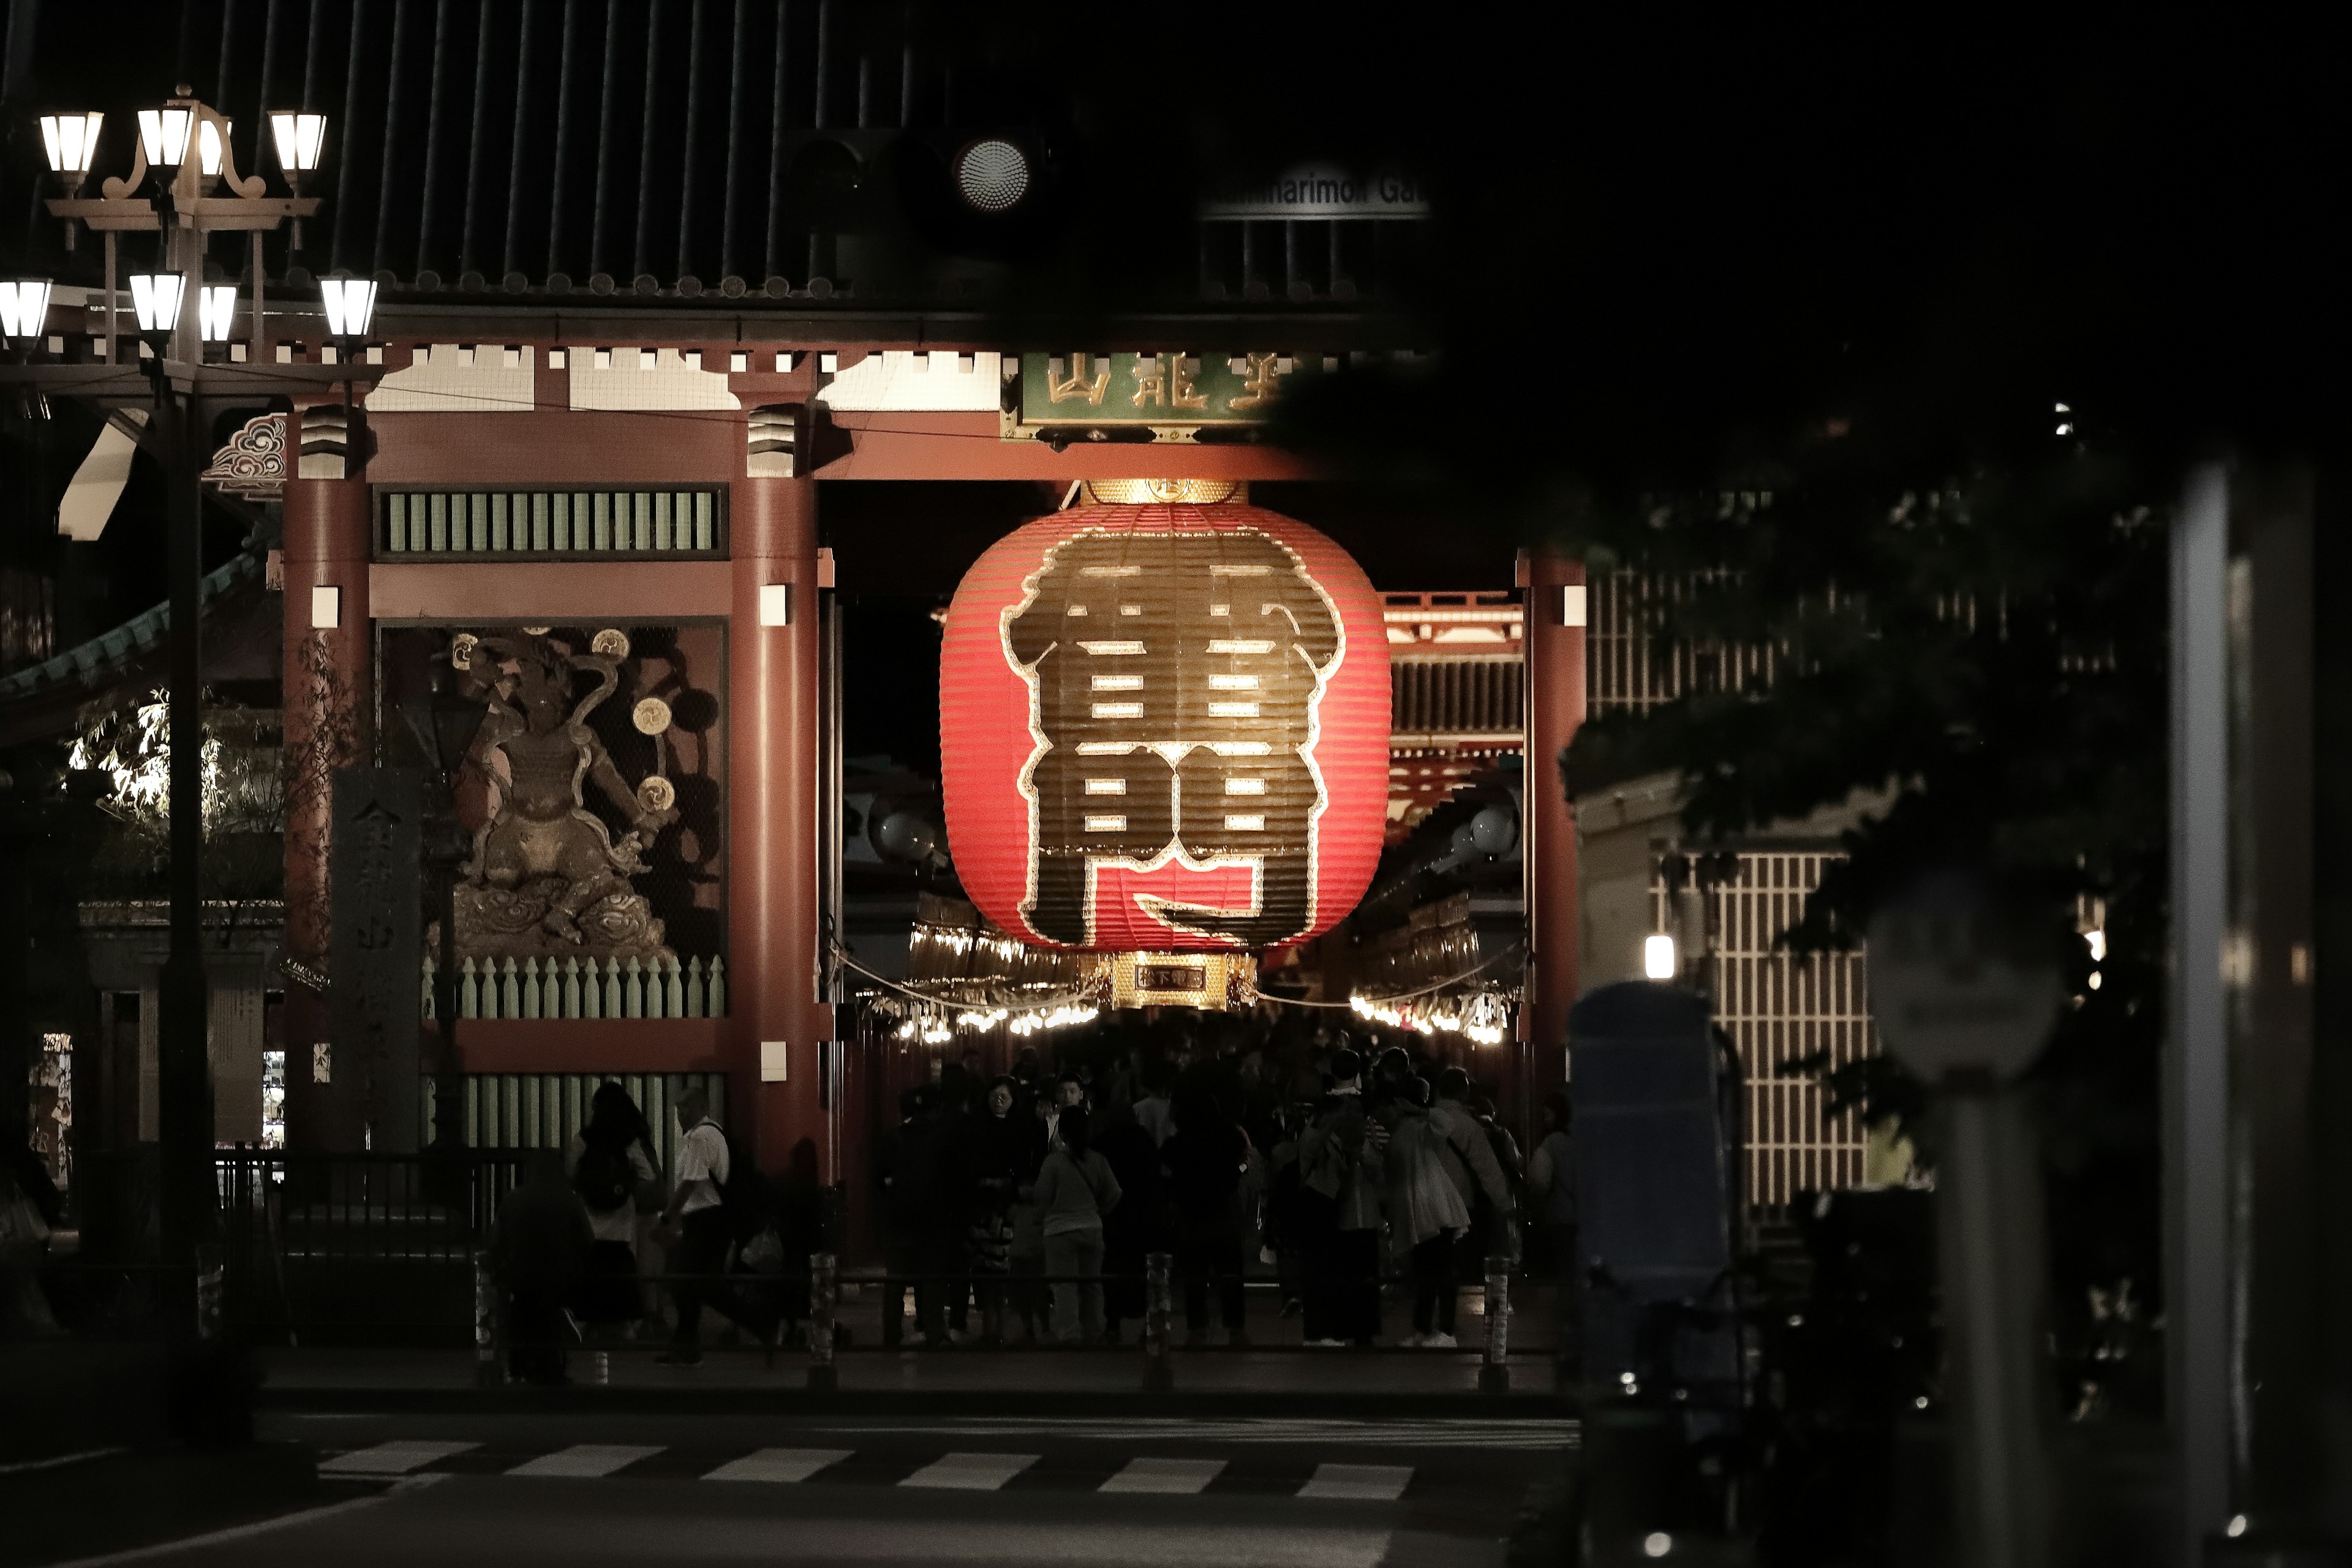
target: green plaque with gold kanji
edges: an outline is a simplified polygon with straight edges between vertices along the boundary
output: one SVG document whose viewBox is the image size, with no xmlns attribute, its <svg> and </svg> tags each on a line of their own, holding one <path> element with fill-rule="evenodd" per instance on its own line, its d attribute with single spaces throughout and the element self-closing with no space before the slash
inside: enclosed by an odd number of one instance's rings
<svg viewBox="0 0 2352 1568">
<path fill-rule="evenodd" d="M 1324 373 L 1327 362 L 1322 356 L 1263 353 L 1219 354 L 1116 353 L 1024 353 L 1021 357 L 1018 407 L 1008 414 L 1003 433 L 1009 437 L 1034 437 L 1041 430 L 1110 426 L 1137 427 L 1239 426 L 1263 423 L 1287 384 L 1299 375 Z"/>
</svg>

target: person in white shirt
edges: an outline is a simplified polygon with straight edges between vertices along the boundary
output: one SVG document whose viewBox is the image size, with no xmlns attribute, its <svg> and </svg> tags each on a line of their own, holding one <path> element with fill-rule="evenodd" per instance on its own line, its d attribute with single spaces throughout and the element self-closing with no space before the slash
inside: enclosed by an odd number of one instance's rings
<svg viewBox="0 0 2352 1568">
<path fill-rule="evenodd" d="M 711 1306 L 772 1347 L 776 1327 L 775 1316 L 740 1300 L 723 1279 L 733 1237 L 720 1190 L 736 1178 L 724 1133 L 708 1115 L 708 1098 L 700 1089 L 692 1089 L 677 1098 L 674 1109 L 682 1135 L 677 1152 L 675 1186 L 656 1235 L 669 1248 L 668 1273 L 688 1277 L 672 1284 L 677 1321 L 670 1349 L 655 1359 L 664 1364 L 694 1365 L 700 1361 L 698 1331 L 702 1307 Z"/>
</svg>

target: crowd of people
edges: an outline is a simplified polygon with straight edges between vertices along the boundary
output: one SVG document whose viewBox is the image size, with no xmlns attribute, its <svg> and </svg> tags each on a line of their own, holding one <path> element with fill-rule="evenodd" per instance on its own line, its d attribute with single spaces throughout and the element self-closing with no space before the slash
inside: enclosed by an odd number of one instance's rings
<svg viewBox="0 0 2352 1568">
<path fill-rule="evenodd" d="M 1268 1279 L 1309 1346 L 1379 1343 L 1387 1289 L 1411 1300 L 1408 1347 L 1454 1347 L 1458 1289 L 1496 1257 L 1541 1264 L 1574 1256 L 1574 1189 L 1565 1098 L 1546 1102 L 1535 1148 L 1524 1154 L 1465 1068 L 1328 1033 L 1243 1037 L 1216 1050 L 1181 1029 L 1172 1035 L 1112 1026 L 1048 1074 L 1033 1050 L 991 1079 L 973 1051 L 899 1096 L 900 1122 L 878 1140 L 868 1177 L 884 1260 L 883 1344 L 901 1343 L 910 1293 L 915 1333 L 926 1344 L 1117 1343 L 1147 1311 L 1147 1258 L 1167 1253 L 1189 1342 L 1248 1343 L 1245 1280 Z M 537 1151 L 501 1208 L 494 1241 L 514 1374 L 538 1382 L 562 1379 L 566 1343 L 667 1332 L 666 1363 L 698 1362 L 703 1317 L 714 1310 L 772 1351 L 808 1319 L 808 1256 L 834 1248 L 814 1142 L 802 1139 L 780 1180 L 760 1175 L 694 1092 L 678 1098 L 676 1167 L 666 1174 L 652 1128 L 622 1086 L 606 1082 L 568 1147 Z M 647 1277 L 668 1276 L 670 1312 Z"/>
<path fill-rule="evenodd" d="M 1145 1258 L 1169 1253 L 1189 1340 L 1247 1343 L 1244 1286 L 1251 1258 L 1272 1272 L 1286 1316 L 1297 1315 L 1309 1345 L 1370 1344 L 1379 1340 L 1384 1281 L 1411 1281 L 1411 1346 L 1453 1347 L 1458 1286 L 1498 1255 L 1519 1260 L 1529 1229 L 1545 1260 L 1572 1254 L 1573 1184 L 1564 1098 L 1549 1102 L 1533 1159 L 1528 1159 L 1466 1071 L 1391 1047 L 1372 1056 L 1344 1036 L 1252 1039 L 1221 1051 L 1200 1049 L 1192 1039 L 1125 1041 L 1112 1033 L 1108 1051 L 1082 1056 L 1050 1078 L 1029 1051 L 1005 1075 L 983 1078 L 976 1051 L 900 1096 L 900 1123 L 878 1147 L 871 1176 L 880 1205 L 887 1274 L 883 1335 L 896 1343 L 908 1291 L 923 1342 L 1115 1342 L 1145 1310 Z"/>
<path fill-rule="evenodd" d="M 589 1117 L 565 1148 L 532 1150 L 519 1184 L 501 1202 L 491 1256 L 502 1289 L 510 1373 L 526 1382 L 562 1382 L 568 1344 L 619 1341 L 658 1331 L 664 1313 L 650 1275 L 669 1275 L 668 1344 L 655 1359 L 689 1366 L 700 1361 L 702 1317 L 714 1310 L 772 1351 L 809 1312 L 804 1258 L 826 1247 L 825 1206 L 814 1142 L 804 1137 L 793 1147 L 781 1181 L 761 1175 L 709 1115 L 707 1099 L 698 1089 L 679 1096 L 674 1106 L 680 1135 L 667 1180 L 650 1124 L 622 1085 L 608 1080 L 593 1095 Z"/>
</svg>

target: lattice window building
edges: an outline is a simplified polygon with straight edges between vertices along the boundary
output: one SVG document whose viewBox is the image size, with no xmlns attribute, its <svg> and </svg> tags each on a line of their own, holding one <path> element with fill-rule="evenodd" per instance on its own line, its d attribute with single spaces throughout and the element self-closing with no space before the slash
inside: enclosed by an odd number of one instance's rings
<svg viewBox="0 0 2352 1568">
<path fill-rule="evenodd" d="M 1788 1063 L 1823 1051 L 1839 1067 L 1878 1050 L 1868 1003 L 1865 960 L 1860 951 L 1801 957 L 1775 945 L 1780 935 L 1801 919 L 1805 899 L 1836 855 L 1827 850 L 1741 851 L 1738 879 L 1710 891 L 1709 924 L 1716 935 L 1713 988 L 1718 1021 L 1738 1045 L 1746 1078 L 1744 1188 L 1752 1212 L 1778 1213 L 1800 1192 L 1853 1185 L 1864 1179 L 1864 1131 L 1857 1117 L 1823 1118 L 1825 1093 L 1817 1072 L 1782 1074 Z M 1670 577 L 1624 571 L 1596 575 L 1588 586 L 1587 700 L 1589 716 L 1648 712 L 1690 693 L 1735 689 L 1773 678 L 1779 650 L 1771 647 L 1660 643 L 1658 634 L 1670 610 L 1707 580 L 1696 574 Z M 1652 876 L 1652 931 L 1675 930 L 1664 888 Z"/>
<path fill-rule="evenodd" d="M 1708 891 L 1717 1018 L 1738 1047 L 1745 1080 L 1743 1187 L 1750 1211 L 1776 1215 L 1800 1193 L 1850 1186 L 1863 1181 L 1864 1130 L 1853 1112 L 1825 1118 L 1826 1092 L 1818 1071 L 1789 1071 L 1789 1064 L 1824 1051 L 1834 1068 L 1876 1053 L 1878 1046 L 1869 1006 L 1865 960 L 1860 950 L 1801 956 L 1777 945 L 1779 937 L 1802 917 L 1806 899 L 1837 855 L 1805 851 L 1740 852 L 1737 879 Z M 1666 889 L 1652 879 L 1653 930 L 1674 930 Z"/>
<path fill-rule="evenodd" d="M 1685 599 L 1705 578 L 1695 574 L 1665 579 L 1631 570 L 1597 574 L 1588 585 L 1587 665 L 1587 705 L 1590 717 L 1617 712 L 1645 712 L 1690 692 L 1737 689 L 1753 679 L 1769 679 L 1774 667 L 1775 649 L 1769 646 L 1658 644 L 1658 634 L 1669 606 Z"/>
</svg>

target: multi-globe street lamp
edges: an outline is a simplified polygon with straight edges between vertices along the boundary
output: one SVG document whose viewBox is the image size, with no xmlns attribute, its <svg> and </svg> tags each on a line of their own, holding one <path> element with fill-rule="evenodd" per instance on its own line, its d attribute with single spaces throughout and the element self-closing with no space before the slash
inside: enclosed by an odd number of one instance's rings
<svg viewBox="0 0 2352 1568">
<path fill-rule="evenodd" d="M 106 117 L 98 111 L 41 115 L 42 147 L 62 194 L 47 202 L 70 251 L 82 226 L 104 237 L 102 330 L 91 335 L 94 361 L 77 362 L 47 329 L 52 287 L 46 279 L 0 281 L 0 330 L 22 352 L 19 363 L 0 365 L 0 379 L 113 409 L 149 409 L 142 441 L 161 462 L 167 482 L 170 728 L 170 947 L 160 986 L 159 1063 L 160 1227 L 163 1263 L 190 1281 L 211 1193 L 206 980 L 201 948 L 202 731 L 198 585 L 202 572 L 200 474 L 210 455 L 204 439 L 215 416 L 231 407 L 317 396 L 383 374 L 356 354 L 323 355 L 331 363 L 268 363 L 260 237 L 291 222 L 298 249 L 300 221 L 317 212 L 319 198 L 301 195 L 302 178 L 319 169 L 325 141 L 325 117 L 296 110 L 271 113 L 271 132 L 289 195 L 269 195 L 264 179 L 237 171 L 229 121 L 184 87 L 162 107 L 138 110 L 128 174 L 102 180 L 96 196 L 83 195 Z M 203 273 L 210 237 L 226 231 L 252 237 L 251 344 L 247 363 L 206 363 L 205 345 L 229 342 L 239 309 L 235 284 L 206 283 Z M 156 265 L 127 278 L 142 361 L 137 368 L 117 363 L 120 236 L 157 235 Z M 376 290 L 372 280 L 328 279 L 321 288 L 330 334 L 346 342 L 367 334 Z"/>
</svg>

